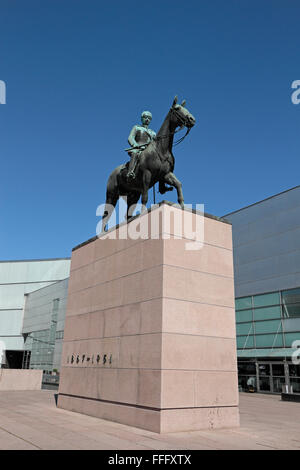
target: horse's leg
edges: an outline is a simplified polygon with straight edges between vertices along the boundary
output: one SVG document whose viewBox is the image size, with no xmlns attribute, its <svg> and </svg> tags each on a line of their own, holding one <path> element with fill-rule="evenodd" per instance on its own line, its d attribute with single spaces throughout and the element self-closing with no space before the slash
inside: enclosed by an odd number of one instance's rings
<svg viewBox="0 0 300 470">
<path fill-rule="evenodd" d="M 184 201 L 182 189 L 182 185 L 181 183 L 174 174 L 175 173 L 170 172 L 166 174 L 164 178 L 165 182 L 172 186 L 173 186 L 176 188 L 178 197 L 178 202 L 183 210 L 184 208 Z"/>
<path fill-rule="evenodd" d="M 106 199 L 105 208 L 104 213 L 102 219 L 102 232 L 104 232 L 106 227 L 116 205 L 119 198 L 119 197 L 118 193 L 114 192 L 113 193 L 107 192 Z"/>
<path fill-rule="evenodd" d="M 146 207 L 148 200 L 148 192 L 151 180 L 151 174 L 150 170 L 145 170 L 143 173 L 143 188 L 141 197 L 142 207 L 141 213 L 145 212 L 146 211 Z"/>
<path fill-rule="evenodd" d="M 131 218 L 135 209 L 137 203 L 140 197 L 140 194 L 136 192 L 131 192 L 127 197 L 127 220 Z"/>
<path fill-rule="evenodd" d="M 165 181 L 161 180 L 159 180 L 159 192 L 160 194 L 164 194 L 168 191 L 173 191 L 174 188 L 173 187 L 169 187 L 165 186 Z"/>
</svg>

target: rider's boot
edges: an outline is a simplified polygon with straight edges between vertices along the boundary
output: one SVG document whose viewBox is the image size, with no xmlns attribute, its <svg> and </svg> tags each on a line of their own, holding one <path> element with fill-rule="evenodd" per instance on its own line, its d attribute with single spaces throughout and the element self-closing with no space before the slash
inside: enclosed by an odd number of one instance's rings
<svg viewBox="0 0 300 470">
<path fill-rule="evenodd" d="M 136 175 L 135 176 L 135 171 L 137 163 L 137 155 L 133 155 L 129 164 L 129 170 L 127 174 L 127 180 L 130 181 L 134 179 L 135 179 Z"/>
</svg>

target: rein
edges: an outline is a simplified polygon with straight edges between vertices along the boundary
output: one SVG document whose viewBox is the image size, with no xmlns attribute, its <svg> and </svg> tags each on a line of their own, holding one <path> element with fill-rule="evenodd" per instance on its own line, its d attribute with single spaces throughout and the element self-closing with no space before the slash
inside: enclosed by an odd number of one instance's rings
<svg viewBox="0 0 300 470">
<path fill-rule="evenodd" d="M 176 146 L 180 144 L 185 138 L 189 133 L 191 130 L 191 128 L 187 128 L 186 134 L 175 142 L 174 141 L 173 146 Z"/>
</svg>

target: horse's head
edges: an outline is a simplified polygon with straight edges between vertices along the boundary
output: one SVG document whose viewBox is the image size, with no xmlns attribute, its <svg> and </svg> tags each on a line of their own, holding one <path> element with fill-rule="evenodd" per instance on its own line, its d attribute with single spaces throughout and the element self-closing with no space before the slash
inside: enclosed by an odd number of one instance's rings
<svg viewBox="0 0 300 470">
<path fill-rule="evenodd" d="M 177 102 L 178 99 L 176 95 L 170 110 L 170 112 L 171 118 L 177 128 L 177 126 L 186 127 L 190 129 L 194 126 L 196 121 L 193 115 L 185 108 L 185 103 L 186 103 L 185 99 L 180 106 Z"/>
</svg>

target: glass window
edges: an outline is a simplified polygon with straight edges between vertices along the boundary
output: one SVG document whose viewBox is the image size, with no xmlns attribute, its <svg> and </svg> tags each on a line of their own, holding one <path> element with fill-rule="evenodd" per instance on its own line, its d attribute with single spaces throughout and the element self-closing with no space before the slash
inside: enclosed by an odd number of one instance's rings
<svg viewBox="0 0 300 470">
<path fill-rule="evenodd" d="M 276 393 L 281 393 L 282 391 L 282 386 L 285 385 L 285 377 L 274 377 L 273 380 L 273 391 Z"/>
<path fill-rule="evenodd" d="M 59 306 L 59 303 L 60 299 L 58 298 L 59 299 L 54 299 L 53 302 L 53 307 L 52 312 L 57 311 Z"/>
<path fill-rule="evenodd" d="M 260 391 L 270 391 L 270 378 L 268 377 L 260 377 L 259 379 Z"/>
<path fill-rule="evenodd" d="M 300 377 L 300 365 L 293 364 L 289 364 L 289 375 L 293 377 Z"/>
<path fill-rule="evenodd" d="M 252 297 L 250 296 L 251 297 L 247 297 L 236 299 L 235 302 L 235 306 L 236 310 L 247 309 L 252 308 Z"/>
<path fill-rule="evenodd" d="M 236 312 L 236 321 L 237 323 L 242 322 L 252 321 L 252 310 L 246 310 L 242 311 Z"/>
<path fill-rule="evenodd" d="M 259 375 L 262 376 L 269 376 L 270 374 L 270 364 L 259 364 Z"/>
<path fill-rule="evenodd" d="M 290 378 L 290 384 L 293 388 L 293 392 L 296 393 L 300 393 L 300 379 L 294 378 Z"/>
<path fill-rule="evenodd" d="M 259 295 L 254 296 L 253 299 L 254 303 L 254 307 L 261 307 L 275 305 L 280 305 L 280 299 L 279 292 L 274 292 L 274 293 Z"/>
<path fill-rule="evenodd" d="M 247 363 L 248 362 L 239 362 L 238 365 L 238 372 L 240 375 L 255 374 L 256 374 L 256 368 L 255 363 L 251 362 Z"/>
<path fill-rule="evenodd" d="M 272 364 L 272 372 L 273 376 L 283 376 L 285 375 L 284 370 L 284 364 Z"/>
<path fill-rule="evenodd" d="M 245 376 L 239 376 L 238 379 L 239 391 L 246 391 L 247 387 L 247 377 Z"/>
<path fill-rule="evenodd" d="M 283 316 L 286 317 L 300 317 L 300 303 L 298 304 L 287 304 L 283 303 Z"/>
<path fill-rule="evenodd" d="M 251 335 L 249 336 L 241 336 L 237 337 L 237 348 L 240 349 L 248 348 L 252 348 L 254 347 L 254 343 L 253 336 Z"/>
<path fill-rule="evenodd" d="M 256 391 L 256 376 L 252 376 L 240 376 L 238 377 L 239 389 L 241 391 Z"/>
<path fill-rule="evenodd" d="M 271 307 L 259 308 L 254 310 L 254 320 L 264 320 L 276 318 L 281 318 L 281 311 L 280 306 L 273 306 Z"/>
<path fill-rule="evenodd" d="M 57 331 L 56 334 L 56 339 L 63 339 L 64 335 L 64 331 Z"/>
<path fill-rule="evenodd" d="M 260 321 L 255 323 L 255 330 L 256 334 L 267 333 L 276 333 L 277 331 L 281 332 L 282 330 L 281 320 L 269 320 L 267 321 Z"/>
<path fill-rule="evenodd" d="M 286 346 L 288 347 L 292 347 L 292 343 L 295 341 L 300 341 L 300 332 L 296 333 L 285 333 L 285 338 Z"/>
<path fill-rule="evenodd" d="M 49 336 L 50 330 L 42 330 L 38 331 L 32 333 L 33 340 L 32 344 L 31 359 L 31 364 L 30 362 L 31 367 L 39 368 L 43 367 L 47 364 L 51 365 L 53 353 L 51 349 L 48 355 L 49 347 Z"/>
<path fill-rule="evenodd" d="M 247 335 L 252 332 L 253 335 L 253 324 L 251 323 L 241 323 L 236 325 L 236 334 L 239 335 Z"/>
<path fill-rule="evenodd" d="M 300 303 L 300 288 L 296 288 L 298 289 L 291 289 L 286 291 L 282 291 L 281 296 L 282 294 L 282 301 L 284 304 L 295 303 Z"/>
<path fill-rule="evenodd" d="M 282 335 L 280 332 L 279 334 L 275 335 L 277 334 L 256 335 L 256 347 L 259 348 L 283 347 L 283 340 Z"/>
</svg>

